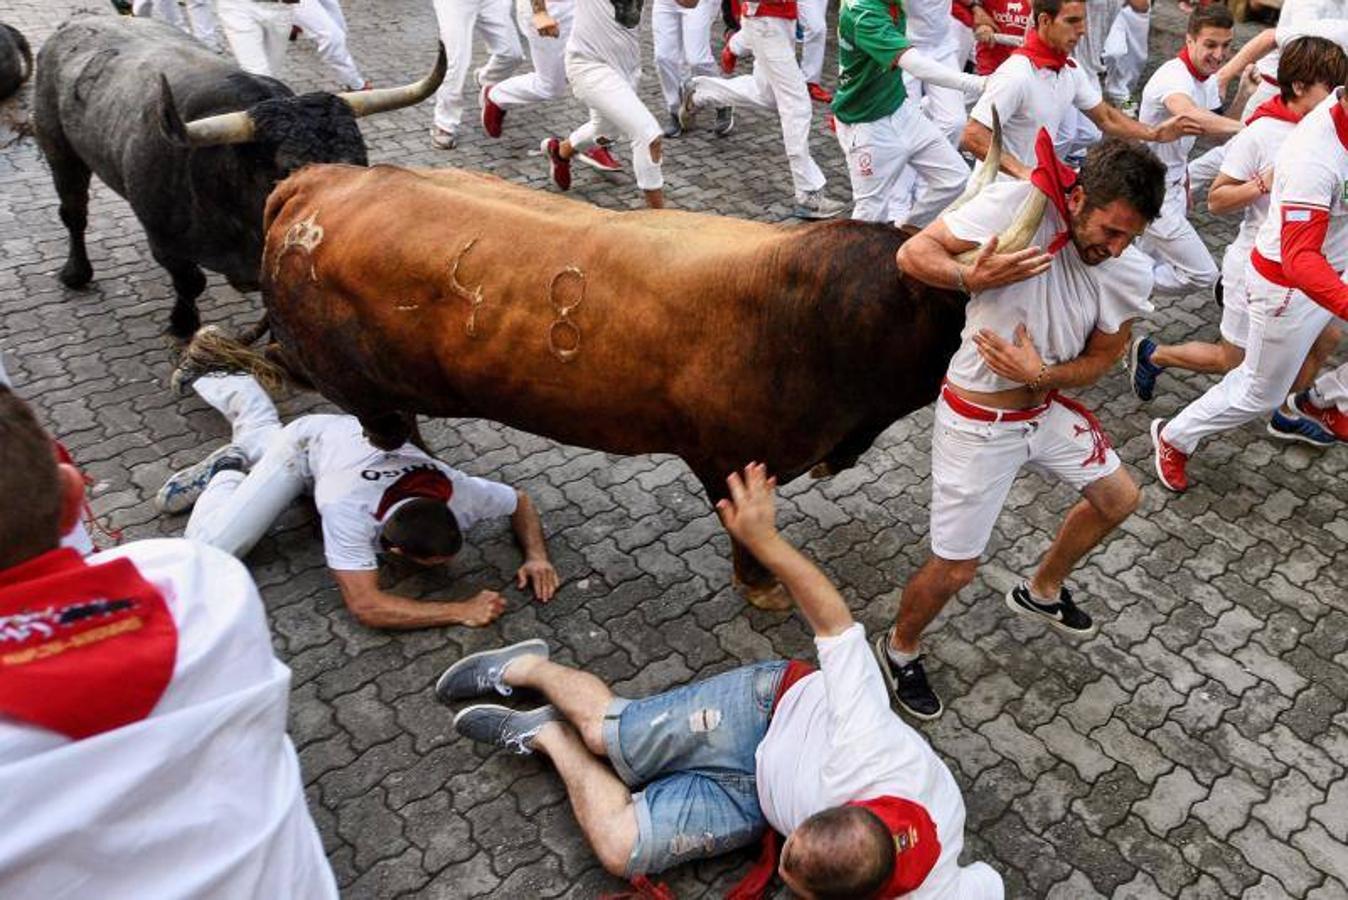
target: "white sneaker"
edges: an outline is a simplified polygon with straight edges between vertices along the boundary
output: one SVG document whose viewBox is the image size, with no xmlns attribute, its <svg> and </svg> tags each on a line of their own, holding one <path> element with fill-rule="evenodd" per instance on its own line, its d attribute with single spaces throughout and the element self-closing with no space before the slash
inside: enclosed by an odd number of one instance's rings
<svg viewBox="0 0 1348 900">
<path fill-rule="evenodd" d="M 433 145 L 438 149 L 445 150 L 453 150 L 457 145 L 457 136 L 456 132 L 444 129 L 437 126 L 431 129 L 431 137 Z"/>
<path fill-rule="evenodd" d="M 843 213 L 847 209 L 846 204 L 827 197 L 822 188 L 817 190 L 804 192 L 796 196 L 793 215 L 799 218 L 816 220 L 833 218 Z"/>
<path fill-rule="evenodd" d="M 160 512 L 168 514 L 179 514 L 191 508 L 200 497 L 213 477 L 220 472 L 228 470 L 247 472 L 248 458 L 242 447 L 234 444 L 228 444 L 219 448 L 197 463 L 173 474 L 155 495 L 154 504 Z"/>
</svg>

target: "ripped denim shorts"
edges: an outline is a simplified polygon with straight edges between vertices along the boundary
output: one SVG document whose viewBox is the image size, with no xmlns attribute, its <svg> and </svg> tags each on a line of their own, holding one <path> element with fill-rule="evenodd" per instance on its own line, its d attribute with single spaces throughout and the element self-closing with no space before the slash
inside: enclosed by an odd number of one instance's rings
<svg viewBox="0 0 1348 900">
<path fill-rule="evenodd" d="M 774 696 L 788 665 L 784 660 L 746 666 L 641 700 L 614 699 L 603 721 L 605 744 L 615 772 L 633 789 L 639 833 L 627 867 L 628 877 L 655 873 L 684 862 L 718 855 L 754 842 L 766 827 L 756 791 L 756 749 L 767 733 Z"/>
</svg>

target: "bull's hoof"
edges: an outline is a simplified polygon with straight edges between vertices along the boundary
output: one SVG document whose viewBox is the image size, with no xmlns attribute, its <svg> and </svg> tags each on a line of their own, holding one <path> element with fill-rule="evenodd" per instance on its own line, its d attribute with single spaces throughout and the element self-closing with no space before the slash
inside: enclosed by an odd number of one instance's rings
<svg viewBox="0 0 1348 900">
<path fill-rule="evenodd" d="M 809 474 L 812 479 L 820 479 L 829 478 L 837 473 L 827 461 L 821 461 L 811 468 Z"/>
<path fill-rule="evenodd" d="M 164 333 L 179 344 L 186 344 L 190 341 L 200 328 L 201 324 L 199 315 L 180 316 L 176 313 L 170 316 L 169 324 Z"/>
<path fill-rule="evenodd" d="M 759 609 L 772 612 L 783 612 L 790 611 L 794 604 L 789 594 L 783 585 L 775 581 L 769 584 L 757 585 L 750 585 L 737 581 L 737 586 L 749 604 Z"/>
<path fill-rule="evenodd" d="M 61 269 L 58 274 L 59 281 L 68 288 L 81 288 L 85 286 L 92 280 L 93 274 L 92 266 L 86 261 L 78 261 L 71 258 Z"/>
</svg>

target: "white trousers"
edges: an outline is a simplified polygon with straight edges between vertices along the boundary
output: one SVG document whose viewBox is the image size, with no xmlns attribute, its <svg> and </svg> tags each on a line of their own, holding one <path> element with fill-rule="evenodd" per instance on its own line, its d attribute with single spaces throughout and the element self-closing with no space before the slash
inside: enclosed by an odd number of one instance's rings
<svg viewBox="0 0 1348 900">
<path fill-rule="evenodd" d="M 294 5 L 279 3 L 259 3 L 252 0 L 217 0 L 216 10 L 221 28 L 240 67 L 247 73 L 279 78 L 283 67 L 285 51 L 293 21 Z"/>
<path fill-rule="evenodd" d="M 487 46 L 490 55 L 484 66 L 476 71 L 478 85 L 497 83 L 506 78 L 524 60 L 518 32 L 510 16 L 511 0 L 433 0 L 441 40 L 446 50 L 448 66 L 445 78 L 437 92 L 434 123 L 437 128 L 456 133 L 464 112 L 463 91 L 473 51 L 473 38 L 476 33 Z"/>
<path fill-rule="evenodd" d="M 753 16 L 743 18 L 741 31 L 753 56 L 753 74 L 726 79 L 714 77 L 697 77 L 692 80 L 698 107 L 746 106 L 778 111 L 784 143 L 796 194 L 818 190 L 825 186 L 825 176 L 810 154 L 809 141 L 812 110 L 805 79 L 794 54 L 794 20 Z"/>
<path fill-rule="evenodd" d="M 566 59 L 566 74 L 576 99 L 588 107 L 591 113 L 590 121 L 568 139 L 578 150 L 592 142 L 597 134 L 613 138 L 626 138 L 630 143 L 634 174 L 639 188 L 644 191 L 657 190 L 664 186 L 661 166 L 651 153 L 651 145 L 663 136 L 662 128 L 635 92 L 640 72 L 624 74 L 609 65 L 569 54 Z"/>
<path fill-rule="evenodd" d="M 1114 21 L 1105 42 L 1104 52 L 1105 76 L 1104 95 L 1117 105 L 1131 96 L 1146 64 L 1150 21 L 1150 12 L 1138 13 L 1125 3 Z"/>
<path fill-rule="evenodd" d="M 1190 193 L 1194 196 L 1205 193 L 1220 172 L 1221 166 L 1224 160 L 1226 144 L 1219 144 L 1197 157 L 1190 160 L 1187 169 Z"/>
<path fill-rule="evenodd" d="M 712 22 L 719 14 L 718 0 L 702 0 L 692 9 L 681 8 L 674 0 L 655 0 L 651 15 L 655 66 L 666 109 L 674 109 L 678 106 L 680 86 L 686 77 L 712 75 L 717 71 L 710 40 Z"/>
<path fill-rule="evenodd" d="M 347 26 L 339 0 L 301 0 L 294 12 L 294 23 L 315 40 L 320 57 L 334 71 L 342 88 L 346 90 L 358 90 L 366 83 L 347 47 Z"/>
<path fill-rule="evenodd" d="M 1138 248 L 1152 257 L 1154 264 L 1154 293 L 1163 296 L 1183 296 L 1192 292 L 1212 288 L 1220 274 L 1210 252 L 1188 218 L 1188 198 L 1184 183 L 1180 182 L 1168 186 L 1160 216 L 1149 225 L 1137 242 Z"/>
<path fill-rule="evenodd" d="M 802 36 L 801 43 L 800 66 L 807 83 L 819 84 L 822 76 L 826 48 L 827 26 L 826 20 L 828 0 L 798 0 L 798 20 Z"/>
<path fill-rule="evenodd" d="M 859 220 L 925 226 L 935 220 L 942 210 L 961 193 L 969 177 L 969 169 L 957 151 L 911 101 L 907 101 L 888 117 L 873 122 L 850 124 L 836 121 L 836 135 L 847 161 L 854 202 L 852 218 Z M 900 175 L 910 168 L 920 174 L 924 188 L 916 204 L 912 204 Z"/>
<path fill-rule="evenodd" d="M 573 2 L 550 2 L 547 9 L 557 23 L 560 34 L 556 37 L 540 36 L 532 23 L 532 6 L 529 0 L 516 0 L 516 17 L 519 28 L 525 35 L 533 65 L 533 71 L 512 76 L 498 83 L 491 91 L 491 100 L 503 109 L 519 108 L 526 105 L 560 99 L 566 96 L 568 85 L 565 66 L 565 49 L 573 26 L 574 6 Z"/>
<path fill-rule="evenodd" d="M 1300 291 L 1274 285 L 1248 265 L 1244 274 L 1249 304 L 1249 335 L 1243 362 L 1168 422 L 1162 430 L 1162 437 L 1179 451 L 1191 455 L 1202 439 L 1240 426 L 1256 418 L 1268 415 L 1284 402 L 1307 355 L 1332 315 Z M 1325 394 L 1325 400 L 1348 410 L 1348 364 L 1319 377 L 1315 386 Z"/>
<path fill-rule="evenodd" d="M 155 17 L 167 22 L 185 33 L 192 35 L 211 49 L 218 52 L 223 50 L 223 44 L 219 33 L 214 10 L 210 0 L 186 0 L 186 18 L 185 20 L 175 0 L 135 0 L 132 7 L 134 15 L 141 17 Z"/>
</svg>

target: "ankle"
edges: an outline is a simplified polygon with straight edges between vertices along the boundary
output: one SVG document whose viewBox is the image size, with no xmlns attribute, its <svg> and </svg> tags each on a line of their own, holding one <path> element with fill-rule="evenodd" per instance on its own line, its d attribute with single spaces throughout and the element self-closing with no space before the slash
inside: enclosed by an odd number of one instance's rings
<svg viewBox="0 0 1348 900">
<path fill-rule="evenodd" d="M 1062 582 L 1052 583 L 1045 581 L 1041 581 L 1036 578 L 1026 582 L 1029 591 L 1033 598 L 1048 603 L 1057 602 L 1061 594 Z"/>
<path fill-rule="evenodd" d="M 886 648 L 891 660 L 902 665 L 911 662 L 919 653 L 919 638 L 899 634 L 897 626 L 888 632 Z"/>
<path fill-rule="evenodd" d="M 567 160 L 571 159 L 575 153 L 575 149 L 569 140 L 562 140 L 558 146 L 558 154 L 562 159 Z"/>
<path fill-rule="evenodd" d="M 501 671 L 501 682 L 510 687 L 531 687 L 530 679 L 540 664 L 546 662 L 546 657 L 534 654 L 527 654 L 515 658 L 508 662 Z"/>
</svg>

